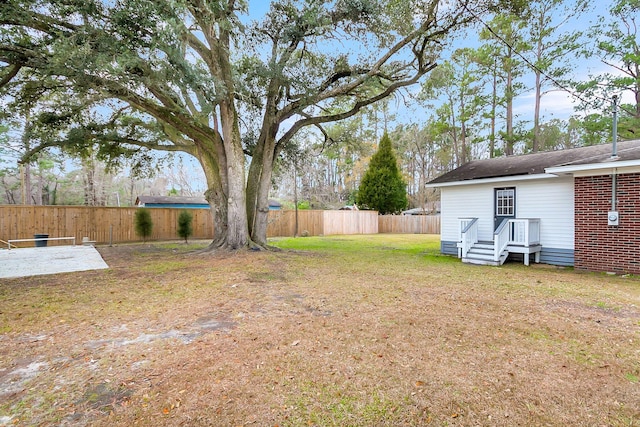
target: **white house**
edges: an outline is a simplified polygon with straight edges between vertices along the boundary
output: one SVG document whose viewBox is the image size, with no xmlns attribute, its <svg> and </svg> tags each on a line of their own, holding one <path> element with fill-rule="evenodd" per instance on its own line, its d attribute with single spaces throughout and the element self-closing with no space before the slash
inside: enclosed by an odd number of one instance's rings
<svg viewBox="0 0 640 427">
<path fill-rule="evenodd" d="M 640 273 L 640 139 L 610 144 L 515 156 L 472 161 L 431 181 L 427 186 L 441 189 L 441 253 L 457 255 L 465 262 L 499 265 L 510 256 L 522 257 L 527 265 L 531 257 L 537 262 L 569 266 L 587 270 Z"/>
</svg>

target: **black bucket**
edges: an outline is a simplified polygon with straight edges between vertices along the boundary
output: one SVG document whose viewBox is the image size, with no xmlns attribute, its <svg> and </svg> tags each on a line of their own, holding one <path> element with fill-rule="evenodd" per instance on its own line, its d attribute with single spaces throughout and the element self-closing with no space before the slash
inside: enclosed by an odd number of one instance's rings
<svg viewBox="0 0 640 427">
<path fill-rule="evenodd" d="M 48 242 L 47 240 L 36 240 L 35 242 L 35 246 L 38 247 L 46 247 Z M 46 239 L 50 236 L 47 234 L 34 234 L 34 239 Z"/>
</svg>

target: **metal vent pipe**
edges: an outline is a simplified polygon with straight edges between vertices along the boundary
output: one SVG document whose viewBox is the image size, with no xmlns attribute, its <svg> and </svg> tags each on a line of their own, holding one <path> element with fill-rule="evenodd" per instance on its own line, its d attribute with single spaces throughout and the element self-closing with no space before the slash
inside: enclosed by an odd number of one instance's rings
<svg viewBox="0 0 640 427">
<path fill-rule="evenodd" d="M 616 159 L 617 155 L 617 112 L 618 107 L 617 104 L 618 96 L 614 94 L 612 98 L 613 108 L 613 113 L 612 146 L 612 153 L 611 157 Z"/>
</svg>

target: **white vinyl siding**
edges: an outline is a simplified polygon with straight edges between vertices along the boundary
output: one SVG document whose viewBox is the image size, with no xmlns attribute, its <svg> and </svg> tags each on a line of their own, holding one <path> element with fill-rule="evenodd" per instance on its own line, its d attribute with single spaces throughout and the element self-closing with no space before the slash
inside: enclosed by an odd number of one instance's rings
<svg viewBox="0 0 640 427">
<path fill-rule="evenodd" d="M 478 236 L 479 240 L 492 240 L 493 232 L 493 186 L 479 185 L 470 185 L 466 186 L 447 187 L 441 189 L 441 240 L 448 241 L 459 241 L 458 218 L 475 217 L 479 218 L 478 227 Z"/>
<path fill-rule="evenodd" d="M 574 249 L 574 189 L 572 177 L 559 177 L 550 179 L 501 182 L 502 183 L 476 184 L 441 187 L 441 241 L 458 241 L 458 218 L 478 217 L 478 239 L 489 241 L 493 239 L 494 214 L 494 188 L 515 187 L 516 200 L 515 213 L 516 218 L 540 218 L 541 243 L 543 247 L 566 249 Z"/>
<path fill-rule="evenodd" d="M 559 177 L 556 179 L 539 182 L 529 182 L 516 186 L 523 191 L 517 191 L 517 216 L 525 218 L 541 218 L 541 245 L 551 248 L 574 249 L 574 177 Z"/>
</svg>

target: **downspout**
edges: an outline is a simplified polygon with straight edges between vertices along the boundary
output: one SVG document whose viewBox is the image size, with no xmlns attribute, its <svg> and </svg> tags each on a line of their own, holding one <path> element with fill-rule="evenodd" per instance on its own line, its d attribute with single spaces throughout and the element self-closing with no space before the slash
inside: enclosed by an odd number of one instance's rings
<svg viewBox="0 0 640 427">
<path fill-rule="evenodd" d="M 614 94 L 612 98 L 613 110 L 612 139 L 612 152 L 611 159 L 614 160 L 618 158 L 617 153 L 617 104 L 618 96 Z M 611 211 L 616 212 L 616 203 L 617 175 L 617 169 L 614 168 L 612 171 L 612 190 L 611 207 Z"/>
<path fill-rule="evenodd" d="M 611 207 L 611 211 L 614 212 L 616 211 L 616 202 L 617 202 L 616 198 L 617 178 L 617 172 L 616 174 L 617 169 L 614 169 L 612 175 L 612 188 Z"/>
</svg>

